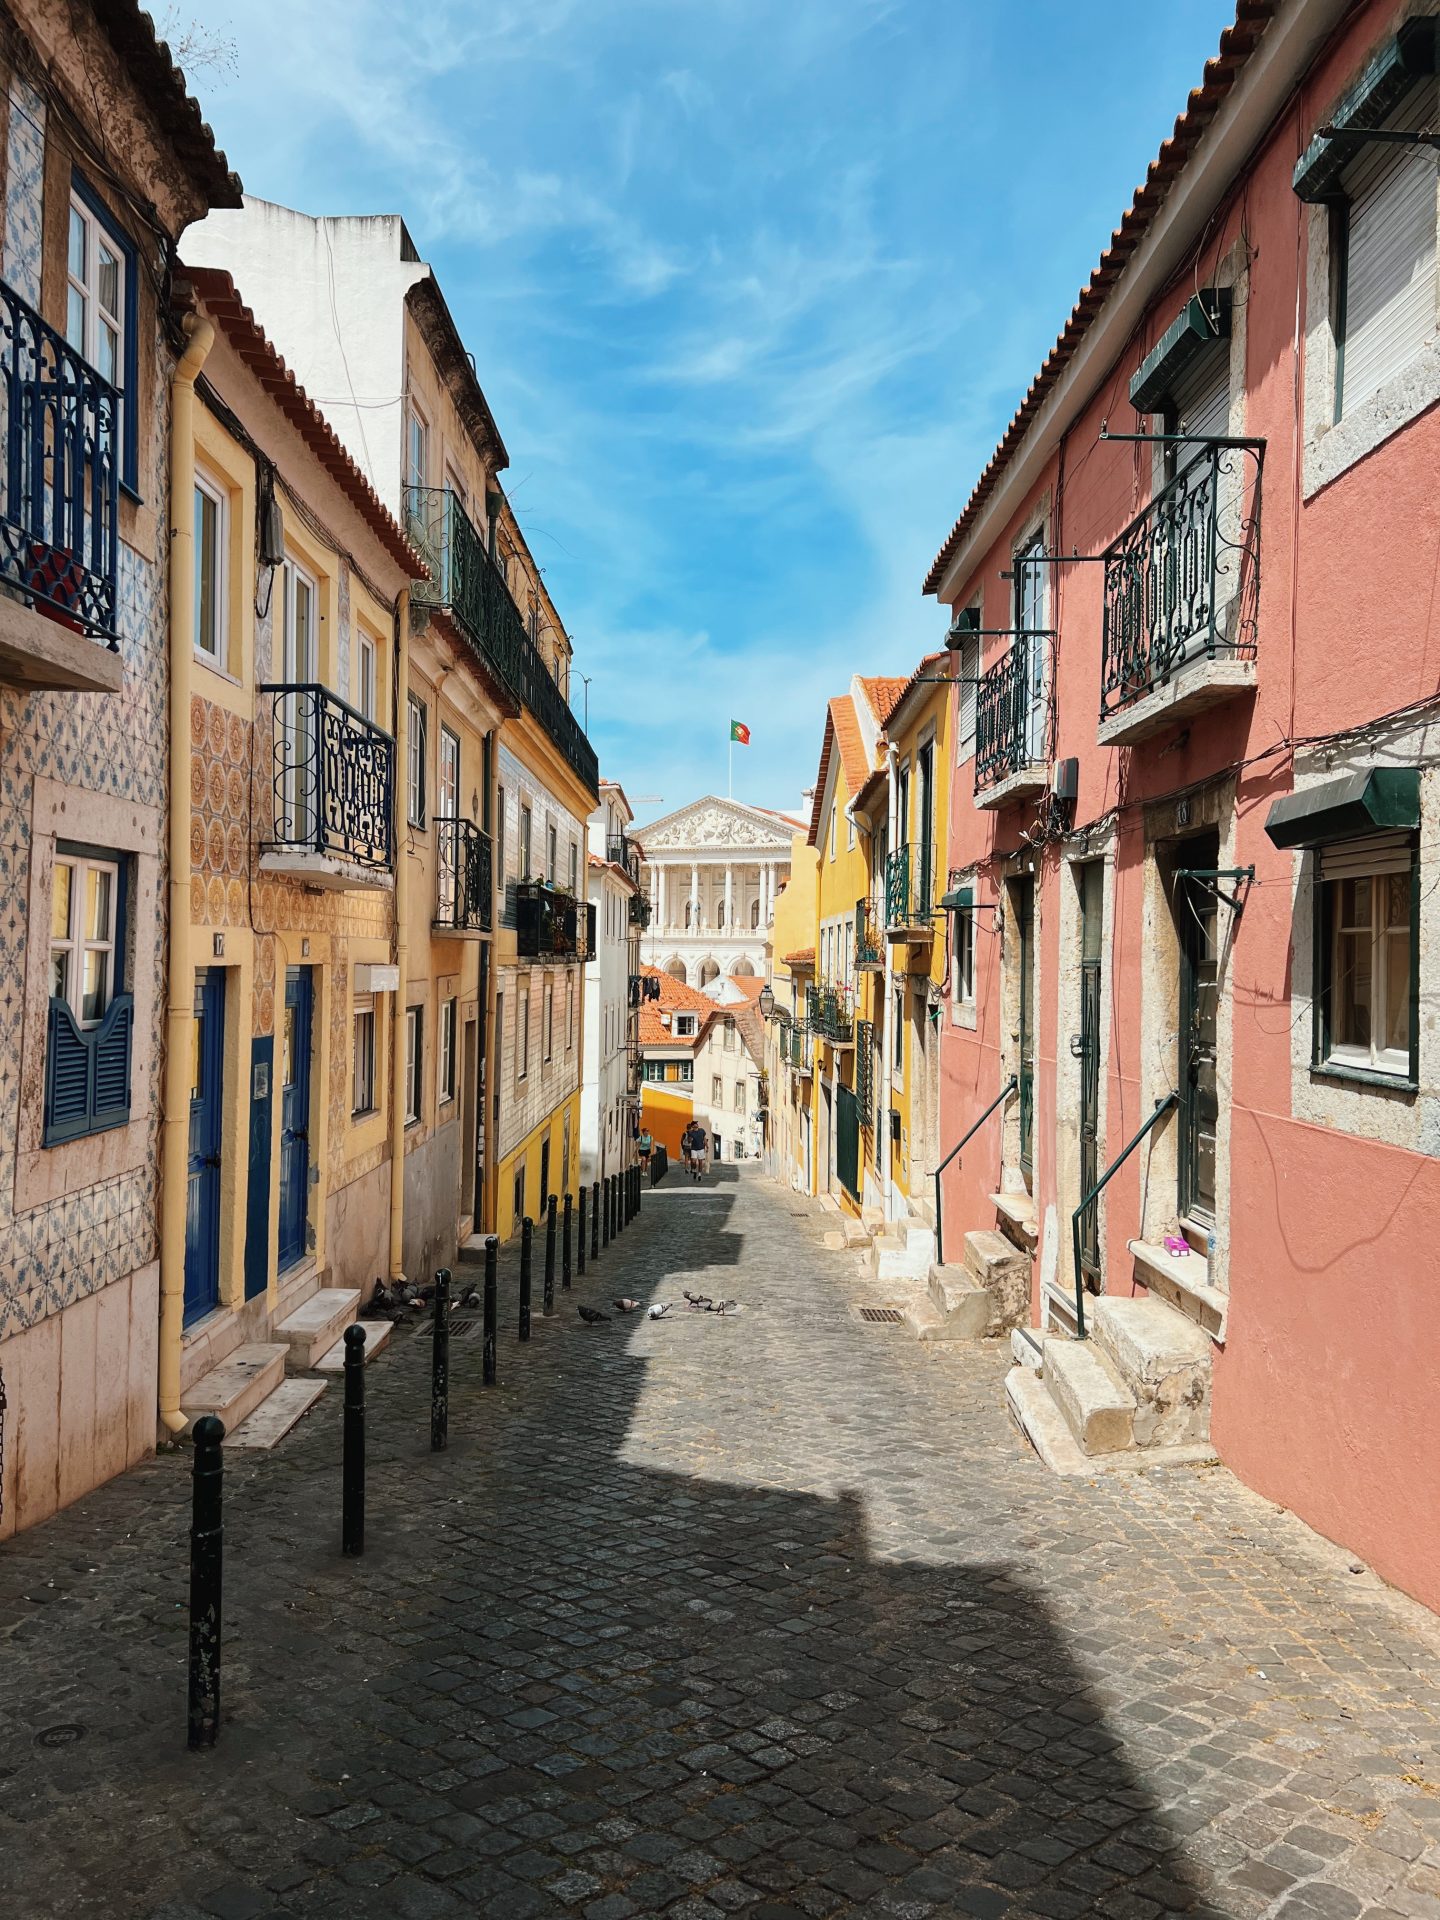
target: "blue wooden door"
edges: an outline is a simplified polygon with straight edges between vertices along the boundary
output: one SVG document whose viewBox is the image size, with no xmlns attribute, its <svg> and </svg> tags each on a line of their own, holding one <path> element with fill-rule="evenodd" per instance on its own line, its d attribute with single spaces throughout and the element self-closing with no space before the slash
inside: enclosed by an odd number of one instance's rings
<svg viewBox="0 0 1440 1920">
<path fill-rule="evenodd" d="M 184 1320 L 187 1325 L 211 1311 L 219 1301 L 219 1239 L 224 1009 L 224 974 L 219 970 L 197 972 L 192 1033 L 192 1083 L 190 1101 L 184 1302 Z"/>
<path fill-rule="evenodd" d="M 312 1013 L 312 975 L 309 967 L 287 968 L 281 1047 L 281 1128 L 278 1266 L 281 1272 L 298 1262 L 306 1252 L 310 1158 L 309 1144 Z"/>
</svg>

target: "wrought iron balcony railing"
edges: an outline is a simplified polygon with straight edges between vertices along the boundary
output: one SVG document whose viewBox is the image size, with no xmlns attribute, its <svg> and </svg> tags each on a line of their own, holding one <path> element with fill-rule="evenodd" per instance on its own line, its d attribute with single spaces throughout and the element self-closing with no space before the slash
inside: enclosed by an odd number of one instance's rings
<svg viewBox="0 0 1440 1920">
<path fill-rule="evenodd" d="M 515 920 L 518 957 L 571 963 L 582 962 L 589 957 L 588 915 L 585 904 L 569 893 L 540 881 L 520 881 L 515 887 Z"/>
<path fill-rule="evenodd" d="M 856 1043 L 854 1077 L 854 1086 L 861 1127 L 869 1132 L 874 1126 L 874 1027 L 871 1021 L 857 1021 L 855 1031 Z"/>
<path fill-rule="evenodd" d="M 849 989 L 842 986 L 825 985 L 807 988 L 807 1024 L 811 1032 L 833 1043 L 844 1045 L 851 1043 L 853 1036 L 853 999 Z"/>
<path fill-rule="evenodd" d="M 1254 658 L 1259 586 L 1260 459 L 1258 445 L 1210 445 L 1190 460 L 1123 532 L 1104 555 L 1104 618 L 1100 712 L 1102 721 L 1137 700 L 1197 659 Z"/>
<path fill-rule="evenodd" d="M 119 393 L 9 286 L 0 281 L 0 366 L 4 411 L 3 499 L 0 503 L 0 576 L 60 623 L 117 649 Z"/>
<path fill-rule="evenodd" d="M 490 673 L 533 714 L 590 791 L 598 791 L 598 758 L 530 636 L 503 575 L 455 493 L 449 488 L 405 487 L 406 531 L 431 571 L 432 579 L 414 587 L 415 604 L 440 607 L 450 611 Z"/>
<path fill-rule="evenodd" d="M 273 720 L 273 828 L 266 850 L 308 852 L 374 869 L 393 870 L 392 800 L 394 772 L 394 739 L 320 684 L 263 684 L 258 691 L 271 699 Z"/>
<path fill-rule="evenodd" d="M 607 859 L 613 864 L 621 866 L 638 885 L 640 878 L 640 851 L 637 843 L 624 834 L 610 836 L 607 841 Z"/>
<path fill-rule="evenodd" d="M 885 878 L 885 926 L 891 930 L 930 926 L 934 849 L 929 843 L 898 847 L 887 856 Z"/>
<path fill-rule="evenodd" d="M 1053 697 L 1046 665 L 1050 636 L 1031 632 L 1013 643 L 999 662 L 982 675 L 976 691 L 975 791 L 979 792 L 1050 758 L 1053 738 Z"/>
<path fill-rule="evenodd" d="M 642 893 L 631 896 L 629 907 L 629 923 L 645 930 L 651 923 L 651 904 L 649 898 Z"/>
<path fill-rule="evenodd" d="M 800 1074 L 810 1074 L 813 1070 L 813 1040 L 807 1025 L 799 1020 L 782 1024 L 779 1031 L 779 1047 L 781 1064 L 788 1066 Z"/>
<path fill-rule="evenodd" d="M 857 902 L 855 920 L 855 956 L 857 969 L 883 967 L 884 957 L 881 917 L 875 900 L 867 898 Z"/>
<path fill-rule="evenodd" d="M 441 817 L 436 818 L 438 850 L 436 927 L 459 932 L 488 932 L 492 929 L 493 870 L 491 837 L 464 817 Z"/>
</svg>

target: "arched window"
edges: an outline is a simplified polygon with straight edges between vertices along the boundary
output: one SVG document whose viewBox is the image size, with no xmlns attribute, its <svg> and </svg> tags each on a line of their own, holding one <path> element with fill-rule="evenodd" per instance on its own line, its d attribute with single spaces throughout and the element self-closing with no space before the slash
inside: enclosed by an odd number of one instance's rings
<svg viewBox="0 0 1440 1920">
<path fill-rule="evenodd" d="M 724 928 L 726 924 L 726 909 L 724 901 L 722 900 L 717 904 L 716 913 L 716 923 L 718 928 Z"/>
<path fill-rule="evenodd" d="M 687 899 L 685 903 L 684 914 L 684 926 L 686 930 L 690 930 L 692 926 L 693 904 L 691 900 Z"/>
<path fill-rule="evenodd" d="M 671 977 L 682 983 L 686 983 L 686 968 L 683 960 L 676 956 L 667 962 L 664 970 Z"/>
<path fill-rule="evenodd" d="M 702 965 L 700 977 L 700 984 L 702 988 L 718 977 L 720 970 L 718 964 L 712 959 L 707 959 Z"/>
<path fill-rule="evenodd" d="M 759 928 L 760 920 L 760 902 L 758 896 L 751 902 L 750 917 L 750 925 L 753 931 Z"/>
</svg>

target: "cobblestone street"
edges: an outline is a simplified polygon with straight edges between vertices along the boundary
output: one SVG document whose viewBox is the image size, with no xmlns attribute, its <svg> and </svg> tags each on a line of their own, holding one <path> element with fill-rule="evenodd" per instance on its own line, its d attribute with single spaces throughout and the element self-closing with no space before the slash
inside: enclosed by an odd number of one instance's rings
<svg viewBox="0 0 1440 1920">
<path fill-rule="evenodd" d="M 1023 1915 L 1440 1916 L 1440 1694 L 1432 1623 L 1218 1469 L 1057 1481 L 1026 1451 L 1003 1413 L 1001 1346 L 934 1350 L 858 1318 L 858 1261 L 822 1247 L 825 1217 L 750 1170 L 725 1167 L 698 1189 L 671 1178 L 523 1350 L 513 1340 L 513 1272 L 506 1270 L 498 1390 L 481 1393 L 479 1327 L 454 1339 L 450 1452 L 428 1452 L 428 1341 L 407 1328 L 370 1370 L 368 1546 L 358 1564 L 338 1555 L 340 1392 L 334 1388 L 277 1451 L 227 1461 L 224 1728 L 213 1754 L 184 1749 L 187 1453 L 159 1458 L 0 1551 L 0 1913 L 22 1920 L 57 1914 L 258 1920 L 263 1916 L 674 1916 Z M 679 1298 L 683 1287 L 740 1299 L 742 1313 L 584 1327 L 572 1303 Z"/>
</svg>

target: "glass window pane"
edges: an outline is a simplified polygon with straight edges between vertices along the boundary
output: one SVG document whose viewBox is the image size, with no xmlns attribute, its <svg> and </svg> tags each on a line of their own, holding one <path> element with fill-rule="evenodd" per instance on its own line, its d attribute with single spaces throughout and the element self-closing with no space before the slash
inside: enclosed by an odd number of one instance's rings
<svg viewBox="0 0 1440 1920">
<path fill-rule="evenodd" d="M 218 504 L 208 493 L 197 486 L 195 493 L 195 606 L 196 646 L 213 657 L 218 650 L 217 594 L 219 553 L 218 544 Z"/>
<path fill-rule="evenodd" d="M 1388 934 L 1385 942 L 1386 984 L 1386 1030 L 1384 1040 L 1386 1047 L 1408 1053 L 1410 1037 L 1410 943 L 1408 929 L 1404 932 Z"/>
<path fill-rule="evenodd" d="M 1340 883 L 1340 909 L 1339 924 L 1346 929 L 1370 928 L 1372 914 L 1371 893 L 1372 883 L 1369 877 L 1345 880 Z"/>
<path fill-rule="evenodd" d="M 1339 1045 L 1369 1047 L 1371 1038 L 1371 937 L 1368 929 L 1363 933 L 1341 933 L 1337 936 L 1333 1001 L 1334 1040 Z"/>
<path fill-rule="evenodd" d="M 112 907 L 113 875 L 109 870 L 91 867 L 86 872 L 85 938 L 95 941 L 109 941 L 112 936 Z"/>
<path fill-rule="evenodd" d="M 52 905 L 52 938 L 63 941 L 70 937 L 71 921 L 71 900 L 73 869 L 67 862 L 57 862 L 54 871 Z"/>
<path fill-rule="evenodd" d="M 1408 932 L 1410 913 L 1411 876 L 1408 872 L 1386 876 L 1384 909 L 1385 925 L 1389 928 L 1404 928 Z"/>
<path fill-rule="evenodd" d="M 103 238 L 99 241 L 98 256 L 97 290 L 101 305 L 111 316 L 118 316 L 120 311 L 120 297 L 121 265 L 116 253 Z"/>
<path fill-rule="evenodd" d="M 96 346 L 96 357 L 97 369 L 103 378 L 118 387 L 122 384 L 119 371 L 119 337 L 115 329 L 106 322 L 102 321 L 98 330 Z"/>
<path fill-rule="evenodd" d="M 70 994 L 71 953 L 65 949 L 51 951 L 51 981 L 50 992 L 53 997 L 68 1001 Z"/>
<path fill-rule="evenodd" d="M 104 1016 L 108 1002 L 107 981 L 109 954 L 103 950 L 86 949 L 84 956 L 81 1017 L 86 1022 L 97 1021 Z"/>
<path fill-rule="evenodd" d="M 68 290 L 66 336 L 69 343 L 81 352 L 85 352 L 86 302 L 83 292 L 72 285 Z"/>
<path fill-rule="evenodd" d="M 72 205 L 70 209 L 68 252 L 68 265 L 70 273 L 77 279 L 83 282 L 88 281 L 87 259 L 88 251 L 88 232 L 85 220 L 79 210 Z"/>
</svg>

